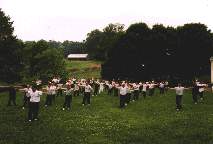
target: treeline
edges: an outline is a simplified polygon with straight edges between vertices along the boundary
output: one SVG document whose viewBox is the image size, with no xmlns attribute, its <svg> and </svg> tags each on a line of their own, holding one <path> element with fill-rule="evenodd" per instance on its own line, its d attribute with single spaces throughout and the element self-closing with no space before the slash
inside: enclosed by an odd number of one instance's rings
<svg viewBox="0 0 213 144">
<path fill-rule="evenodd" d="M 210 57 L 212 57 L 213 51 L 213 34 L 204 24 L 196 23 L 185 24 L 184 26 L 179 26 L 176 28 L 170 27 L 166 27 L 157 24 L 151 29 L 144 23 L 135 23 L 130 26 L 125 32 L 118 32 L 117 37 L 113 37 L 106 47 L 107 56 L 104 64 L 102 64 L 102 78 L 114 79 L 128 79 L 133 81 L 144 80 L 150 80 L 151 78 L 163 80 L 167 79 L 176 83 L 182 81 L 189 82 L 193 81 L 195 77 L 199 77 L 205 75 L 210 75 L 210 70 L 211 66 L 210 61 Z"/>
<path fill-rule="evenodd" d="M 0 79 L 5 82 L 21 81 L 25 77 L 30 77 L 41 74 L 66 75 L 64 71 L 66 66 L 63 58 L 67 58 L 68 54 L 89 54 L 90 60 L 98 60 L 103 62 L 101 75 L 103 79 L 109 79 L 122 80 L 127 79 L 132 81 L 156 79 L 173 81 L 192 81 L 195 77 L 199 77 L 205 75 L 210 75 L 210 57 L 212 56 L 213 48 L 213 34 L 211 30 L 207 30 L 207 26 L 199 23 L 192 23 L 174 28 L 169 26 L 165 27 L 157 24 L 151 29 L 144 23 L 138 23 L 132 24 L 125 32 L 123 29 L 125 24 L 110 24 L 101 31 L 96 29 L 87 34 L 87 38 L 81 42 L 66 41 L 62 42 L 57 42 L 53 40 L 45 41 L 46 40 L 34 41 L 28 41 L 24 42 L 12 35 L 14 29 L 11 24 L 14 22 L 9 22 L 10 18 L 8 17 L 0 10 L 1 27 L 0 28 L 0 38 L 1 58 Z"/>
</svg>

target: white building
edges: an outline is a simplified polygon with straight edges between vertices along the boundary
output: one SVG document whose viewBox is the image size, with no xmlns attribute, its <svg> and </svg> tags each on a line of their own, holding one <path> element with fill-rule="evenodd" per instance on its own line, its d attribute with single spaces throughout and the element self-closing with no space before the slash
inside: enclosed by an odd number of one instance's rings
<svg viewBox="0 0 213 144">
<path fill-rule="evenodd" d="M 68 60 L 72 60 L 83 61 L 88 61 L 89 59 L 88 54 L 69 54 L 67 58 Z"/>
</svg>

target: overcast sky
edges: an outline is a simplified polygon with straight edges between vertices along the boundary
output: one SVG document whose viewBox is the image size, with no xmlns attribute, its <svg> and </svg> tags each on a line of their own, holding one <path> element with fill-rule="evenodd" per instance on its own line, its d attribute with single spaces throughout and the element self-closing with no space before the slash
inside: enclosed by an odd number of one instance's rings
<svg viewBox="0 0 213 144">
<path fill-rule="evenodd" d="M 25 41 L 37 41 L 43 39 L 47 41 L 52 40 L 63 42 L 65 40 L 82 42 L 92 30 L 98 29 L 102 31 L 110 23 L 116 23 L 125 24 L 124 29 L 125 30 L 132 24 L 139 22 L 145 22 L 150 28 L 157 23 L 162 24 L 167 27 L 168 25 L 173 27 L 182 26 L 187 23 L 201 23 L 207 25 L 207 27 L 213 31 L 213 0 L 121 0 L 106 0 L 108 1 L 100 0 L 0 0 L 0 7 L 5 13 L 11 17 L 11 21 L 14 21 L 13 25 L 14 29 L 14 35 L 18 35 L 16 37 Z"/>
</svg>

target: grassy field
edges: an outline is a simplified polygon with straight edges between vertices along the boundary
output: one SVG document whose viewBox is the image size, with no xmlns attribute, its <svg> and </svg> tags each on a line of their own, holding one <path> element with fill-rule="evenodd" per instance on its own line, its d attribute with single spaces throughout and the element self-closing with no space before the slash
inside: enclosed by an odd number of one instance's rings
<svg viewBox="0 0 213 144">
<path fill-rule="evenodd" d="M 97 96 L 91 96 L 91 104 L 82 106 L 83 95 L 72 98 L 71 107 L 68 111 L 67 107 L 63 112 L 62 108 L 65 98 L 64 99 L 65 93 L 63 93 L 63 97 L 56 97 L 56 99 L 50 107 L 44 107 L 46 96 L 44 95 L 41 96 L 40 106 L 38 120 L 30 122 L 28 120 L 28 107 L 22 110 L 23 100 L 23 93 L 17 92 L 17 96 L 16 100 L 17 106 L 12 103 L 10 107 L 6 107 L 8 100 L 8 92 L 1 93 L 0 110 L 0 134 L 0 143 L 85 143 L 113 143 L 117 144 L 126 143 L 187 143 L 204 143 L 202 144 L 212 143 L 212 139 L 213 135 L 212 130 L 212 93 L 208 93 L 204 92 L 204 99 L 202 100 L 198 98 L 198 103 L 196 106 L 192 101 L 192 97 L 191 90 L 185 90 L 183 96 L 181 106 L 182 104 L 183 109 L 179 111 L 176 110 L 175 98 L 176 94 L 174 90 L 169 90 L 165 94 L 158 94 L 160 90 L 156 88 L 153 96 L 149 97 L 147 92 L 147 99 L 142 99 L 142 94 L 139 95 L 139 100 L 133 102 L 131 98 L 131 103 L 123 108 L 119 108 L 120 104 L 120 96 L 114 99 L 113 95 L 107 95 L 107 90 Z"/>
<path fill-rule="evenodd" d="M 24 95 L 23 93 L 17 92 L 16 101 L 16 106 L 13 105 L 6 107 L 9 97 L 9 92 L 4 92 L 0 94 L 0 143 L 42 143 L 46 144 L 53 143 L 83 143 L 81 144 L 90 143 L 111 143 L 115 144 L 130 143 L 145 143 L 168 144 L 173 143 L 190 144 L 188 143 L 204 144 L 213 143 L 212 122 L 212 102 L 213 100 L 212 93 L 208 93 L 204 92 L 204 99 L 202 100 L 198 98 L 198 105 L 193 104 L 191 90 L 185 90 L 183 96 L 181 104 L 183 109 L 179 111 L 176 110 L 176 94 L 175 90 L 169 90 L 165 94 L 158 94 L 160 89 L 156 88 L 153 96 L 149 97 L 147 91 L 147 96 L 145 100 L 140 93 L 138 101 L 131 101 L 129 105 L 119 108 L 120 104 L 120 95 L 117 99 L 113 97 L 114 93 L 111 95 L 107 95 L 107 90 L 97 96 L 92 96 L 93 92 L 91 92 L 91 104 L 82 106 L 83 94 L 72 98 L 71 107 L 68 111 L 67 107 L 64 111 L 62 109 L 65 98 L 65 94 L 63 91 L 63 97 L 57 97 L 50 107 L 45 107 L 46 95 L 41 95 L 40 107 L 37 121 L 28 122 L 28 106 L 22 110 Z M 97 64 L 97 62 L 68 62 L 67 70 L 78 69 L 78 71 L 74 75 L 71 71 L 69 77 L 74 77 L 78 78 L 83 77 L 87 78 L 96 75 L 100 79 L 100 70 L 88 71 L 84 73 L 82 71 L 89 68 L 90 66 L 85 64 Z M 35 77 L 29 80 L 35 80 L 40 77 Z M 23 79 L 22 85 L 27 79 Z M 1 83 L 1 85 L 7 85 L 2 83 Z"/>
</svg>

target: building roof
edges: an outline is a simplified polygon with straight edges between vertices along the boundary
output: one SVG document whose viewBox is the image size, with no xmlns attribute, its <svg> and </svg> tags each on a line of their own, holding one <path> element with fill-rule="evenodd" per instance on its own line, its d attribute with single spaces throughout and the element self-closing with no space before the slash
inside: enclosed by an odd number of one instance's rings
<svg viewBox="0 0 213 144">
<path fill-rule="evenodd" d="M 89 54 L 69 54 L 67 58 L 86 58 L 88 55 Z"/>
</svg>

